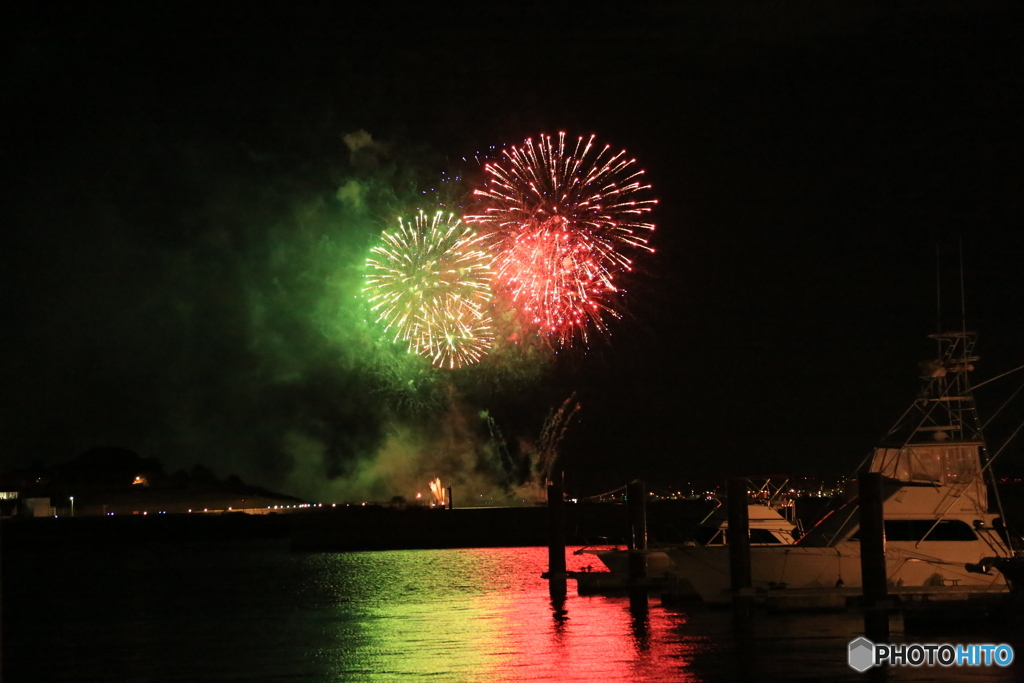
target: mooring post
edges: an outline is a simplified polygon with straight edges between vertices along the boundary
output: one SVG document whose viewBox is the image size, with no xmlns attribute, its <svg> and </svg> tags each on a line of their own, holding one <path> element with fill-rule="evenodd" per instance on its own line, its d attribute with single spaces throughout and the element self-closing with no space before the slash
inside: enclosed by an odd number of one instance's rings
<svg viewBox="0 0 1024 683">
<path fill-rule="evenodd" d="M 548 578 L 553 580 L 559 577 L 564 581 L 566 575 L 565 542 L 564 493 L 563 473 L 557 472 L 547 487 L 548 509 L 548 560 Z"/>
<path fill-rule="evenodd" d="M 751 589 L 752 585 L 747 490 L 746 478 L 730 478 L 727 483 L 727 494 L 728 516 L 727 541 L 729 550 L 730 572 L 734 617 L 745 620 L 750 616 L 752 604 Z"/>
<path fill-rule="evenodd" d="M 865 471 L 858 473 L 858 492 L 860 515 L 860 526 L 859 530 L 863 595 L 865 637 L 874 642 L 889 642 L 888 590 L 885 557 L 885 538 L 881 473 Z"/>
<path fill-rule="evenodd" d="M 646 556 L 647 545 L 646 494 L 646 487 L 644 481 L 635 480 L 627 485 L 626 493 L 630 527 L 629 542 L 629 572 L 628 576 L 631 584 L 641 583 L 647 577 Z"/>
</svg>

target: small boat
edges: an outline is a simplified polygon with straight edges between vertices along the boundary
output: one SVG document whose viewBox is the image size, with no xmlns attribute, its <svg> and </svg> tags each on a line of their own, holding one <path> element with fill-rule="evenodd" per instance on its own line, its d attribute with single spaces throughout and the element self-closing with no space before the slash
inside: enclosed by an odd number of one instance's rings
<svg viewBox="0 0 1024 683">
<path fill-rule="evenodd" d="M 755 484 L 753 480 L 748 478 L 748 501 L 747 510 L 750 544 L 756 546 L 793 545 L 800 534 L 795 514 L 794 502 L 785 491 L 788 480 L 776 485 L 769 477 Z M 712 546 L 725 544 L 727 540 L 728 520 L 727 506 L 721 500 L 698 527 L 692 545 Z"/>
<path fill-rule="evenodd" d="M 799 532 L 797 525 L 792 522 L 792 501 L 781 494 L 781 486 L 772 487 L 770 480 L 765 480 L 748 503 L 748 514 L 751 546 L 793 545 Z M 667 546 L 649 548 L 642 551 L 632 551 L 616 547 L 599 549 L 585 548 L 576 552 L 594 554 L 607 568 L 614 578 L 624 583 L 628 575 L 629 555 L 633 552 L 640 552 L 646 556 L 646 578 L 655 581 L 675 578 L 672 564 L 666 552 Z M 720 499 L 717 504 L 698 525 L 688 545 L 702 545 L 719 546 L 725 544 L 728 525 L 727 508 Z"/>
<path fill-rule="evenodd" d="M 891 593 L 905 598 L 931 596 L 962 597 L 966 593 L 1007 591 L 1007 583 L 996 560 L 1013 556 L 999 511 L 991 513 L 986 477 L 992 477 L 986 445 L 974 403 L 969 374 L 978 358 L 973 353 L 977 335 L 967 331 L 930 335 L 940 346 L 937 359 L 922 363 L 923 390 L 864 463 L 882 476 L 886 571 Z M 858 501 L 854 491 L 849 491 L 794 545 L 751 546 L 750 554 L 753 589 L 762 593 L 780 589 L 828 589 L 853 595 L 860 594 L 861 572 Z M 729 555 L 726 546 L 694 545 L 666 549 L 675 571 L 686 578 L 704 601 L 713 603 L 731 600 Z"/>
</svg>

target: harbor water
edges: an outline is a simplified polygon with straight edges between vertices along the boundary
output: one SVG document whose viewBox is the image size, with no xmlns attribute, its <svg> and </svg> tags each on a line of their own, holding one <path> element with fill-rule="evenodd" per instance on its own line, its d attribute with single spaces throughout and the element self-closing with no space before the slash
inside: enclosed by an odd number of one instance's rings
<svg viewBox="0 0 1024 683">
<path fill-rule="evenodd" d="M 1014 632 L 920 639 L 914 642 L 1008 642 L 1019 653 L 1012 667 L 909 667 L 858 673 L 847 666 L 847 644 L 860 633 L 859 615 L 851 613 L 808 615 L 756 614 L 750 631 L 737 636 L 729 612 L 688 605 L 664 606 L 655 594 L 646 603 L 623 596 L 578 596 L 571 580 L 565 600 L 553 599 L 543 578 L 546 548 L 497 548 L 296 554 L 283 540 L 23 546 L 5 552 L 3 559 L 3 681 L 122 681 L 126 682 L 277 681 L 638 681 L 819 680 L 823 681 L 928 680 L 1012 681 L 1024 679 L 1024 644 Z M 569 570 L 600 564 L 592 555 L 570 555 Z"/>
</svg>

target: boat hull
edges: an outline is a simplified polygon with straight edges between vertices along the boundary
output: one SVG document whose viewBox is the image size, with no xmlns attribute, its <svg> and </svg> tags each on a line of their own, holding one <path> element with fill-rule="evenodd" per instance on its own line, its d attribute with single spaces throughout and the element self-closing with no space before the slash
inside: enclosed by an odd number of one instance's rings
<svg viewBox="0 0 1024 683">
<path fill-rule="evenodd" d="M 804 547 L 800 546 L 751 548 L 752 587 L 758 591 L 777 589 L 815 589 L 834 588 L 853 589 L 862 587 L 859 543 L 845 542 L 828 547 Z M 967 592 L 986 590 L 1001 592 L 1008 590 L 1005 578 L 997 571 L 987 574 L 969 572 L 965 566 L 968 562 L 976 562 L 981 558 L 968 557 L 947 547 L 917 548 L 911 543 L 890 543 L 886 550 L 886 571 L 890 587 L 913 589 L 917 593 L 934 593 L 948 594 L 961 587 Z M 668 549 L 668 554 L 678 575 L 685 577 L 705 603 L 726 603 L 731 599 L 731 591 L 728 547 L 691 546 Z M 963 556 L 964 563 L 957 563 L 949 558 Z M 935 543 L 946 547 L 950 543 Z"/>
<path fill-rule="evenodd" d="M 612 574 L 627 576 L 629 572 L 629 558 L 632 551 L 613 549 L 597 551 L 594 553 Z M 664 578 L 667 572 L 671 570 L 672 564 L 667 554 L 660 550 L 644 551 L 646 567 L 646 577 L 653 579 Z"/>
</svg>

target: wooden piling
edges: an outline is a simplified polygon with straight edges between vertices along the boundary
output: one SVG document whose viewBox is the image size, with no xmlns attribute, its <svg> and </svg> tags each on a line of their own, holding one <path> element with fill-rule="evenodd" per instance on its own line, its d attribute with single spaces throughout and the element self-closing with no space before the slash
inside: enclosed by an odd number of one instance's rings
<svg viewBox="0 0 1024 683">
<path fill-rule="evenodd" d="M 859 532 L 863 594 L 865 637 L 874 642 L 889 642 L 889 602 L 885 556 L 885 541 L 882 486 L 882 475 L 877 472 L 861 471 L 858 476 L 858 489 L 860 520 Z"/>
<path fill-rule="evenodd" d="M 565 541 L 564 485 L 562 473 L 558 472 L 547 488 L 548 508 L 548 578 L 554 579 L 560 577 L 564 582 L 566 575 Z"/>
<path fill-rule="evenodd" d="M 646 501 L 646 487 L 643 481 L 635 480 L 627 485 L 626 495 L 630 529 L 629 540 L 629 579 L 631 584 L 636 585 L 644 582 L 647 577 L 646 556 L 647 544 Z"/>
<path fill-rule="evenodd" d="M 728 523 L 727 540 L 729 550 L 730 574 L 734 615 L 738 620 L 745 620 L 750 617 L 752 606 L 752 597 L 751 590 L 752 584 L 750 550 L 747 481 L 743 478 L 730 478 L 727 484 Z"/>
</svg>

